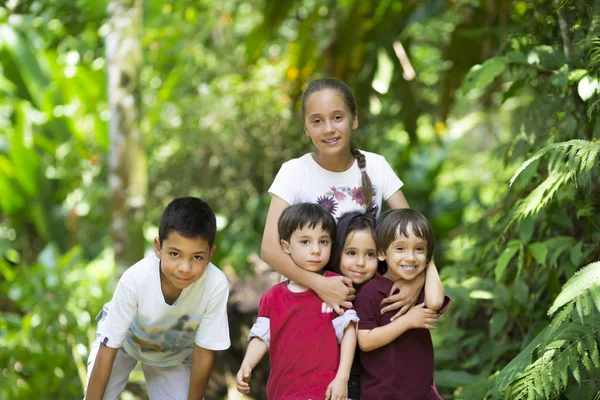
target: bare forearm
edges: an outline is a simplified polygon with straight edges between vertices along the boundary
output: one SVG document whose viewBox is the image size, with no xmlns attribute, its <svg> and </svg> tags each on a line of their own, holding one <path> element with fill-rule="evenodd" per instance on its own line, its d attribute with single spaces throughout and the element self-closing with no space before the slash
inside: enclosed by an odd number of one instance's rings
<svg viewBox="0 0 600 400">
<path fill-rule="evenodd" d="M 361 350 L 366 352 L 374 350 L 384 346 L 390 343 L 405 332 L 410 328 L 406 322 L 404 316 L 403 316 L 386 325 L 369 330 L 358 330 L 358 344 Z"/>
<path fill-rule="evenodd" d="M 192 366 L 190 376 L 190 382 L 188 396 L 188 400 L 202 400 L 207 387 L 214 361 L 214 352 L 195 345 L 192 360 Z"/>
<path fill-rule="evenodd" d="M 356 347 L 357 340 L 356 335 L 356 331 L 354 323 L 350 323 L 346 328 L 340 344 L 340 362 L 336 376 L 340 378 L 349 379 L 351 367 L 352 365 Z"/>
<path fill-rule="evenodd" d="M 86 400 L 100 400 L 103 398 L 106 387 L 111 375 L 113 365 L 118 349 L 111 348 L 101 344 L 97 354 L 89 381 L 88 387 L 86 391 Z"/>
<path fill-rule="evenodd" d="M 425 288 L 424 287 L 425 295 L 425 305 L 428 309 L 436 311 L 440 310 L 443 305 L 445 294 L 443 286 L 440 279 L 439 274 L 435 265 L 431 262 L 428 266 L 426 271 Z"/>
<path fill-rule="evenodd" d="M 267 352 L 268 348 L 266 344 L 261 340 L 257 338 L 253 338 L 249 343 L 243 360 L 241 365 L 246 365 L 253 370 L 256 366 L 262 359 Z"/>
</svg>

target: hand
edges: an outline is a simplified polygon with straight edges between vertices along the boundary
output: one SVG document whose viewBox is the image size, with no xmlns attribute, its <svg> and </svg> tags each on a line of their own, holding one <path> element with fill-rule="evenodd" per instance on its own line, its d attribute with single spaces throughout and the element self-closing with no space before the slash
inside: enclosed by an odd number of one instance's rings
<svg viewBox="0 0 600 400">
<path fill-rule="evenodd" d="M 327 400 L 346 400 L 348 395 L 347 391 L 348 389 L 348 380 L 346 379 L 336 377 L 329 385 L 326 391 L 325 398 Z"/>
<path fill-rule="evenodd" d="M 408 311 L 404 317 L 404 321 L 408 324 L 407 325 L 414 329 L 420 328 L 424 328 L 430 330 L 436 329 L 433 324 L 439 322 L 439 314 L 435 311 L 425 308 L 425 304 L 422 303 L 415 306 Z"/>
<path fill-rule="evenodd" d="M 384 306 L 381 310 L 381 314 L 399 309 L 400 309 L 389 321 L 393 321 L 406 313 L 417 301 L 424 285 L 424 274 L 421 274 L 411 281 L 396 281 L 393 285 L 388 296 L 382 300 L 381 305 Z M 400 291 L 398 293 L 394 294 L 396 291 Z"/>
<path fill-rule="evenodd" d="M 321 277 L 318 287 L 315 291 L 320 298 L 335 311 L 338 315 L 342 315 L 343 313 L 342 307 L 349 309 L 353 307 L 351 302 L 355 297 L 355 289 L 353 288 L 351 279 L 341 276 L 336 276 L 334 277 Z"/>
<path fill-rule="evenodd" d="M 249 384 L 248 384 L 251 377 L 252 371 L 250 367 L 246 365 L 242 365 L 236 376 L 236 384 L 238 392 L 245 394 L 249 394 L 250 390 Z"/>
</svg>

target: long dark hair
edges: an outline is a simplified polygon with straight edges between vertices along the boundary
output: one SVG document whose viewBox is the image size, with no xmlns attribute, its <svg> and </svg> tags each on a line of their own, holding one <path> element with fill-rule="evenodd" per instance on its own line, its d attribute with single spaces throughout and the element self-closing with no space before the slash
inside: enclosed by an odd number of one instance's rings
<svg viewBox="0 0 600 400">
<path fill-rule="evenodd" d="M 338 221 L 335 240 L 329 265 L 330 269 L 334 272 L 341 274 L 340 262 L 347 237 L 353 232 L 366 230 L 370 232 L 376 244 L 375 228 L 376 230 L 376 223 L 374 218 L 359 211 L 351 211 L 343 214 Z M 385 273 L 387 268 L 385 262 L 379 262 L 377 271 L 381 274 Z"/>
<path fill-rule="evenodd" d="M 357 104 L 352 91 L 347 84 L 335 78 L 329 77 L 314 80 L 309 84 L 302 97 L 301 104 L 301 114 L 304 121 L 306 103 L 311 95 L 322 90 L 329 89 L 336 90 L 340 95 L 345 104 L 349 107 L 352 117 L 356 117 L 357 113 Z M 373 206 L 373 201 L 374 189 L 371 181 L 366 171 L 366 160 L 364 154 L 360 152 L 354 143 L 350 143 L 350 151 L 353 157 L 357 160 L 357 164 L 361 172 L 361 186 L 362 198 L 365 208 L 365 213 L 370 216 L 375 216 L 376 210 Z"/>
</svg>

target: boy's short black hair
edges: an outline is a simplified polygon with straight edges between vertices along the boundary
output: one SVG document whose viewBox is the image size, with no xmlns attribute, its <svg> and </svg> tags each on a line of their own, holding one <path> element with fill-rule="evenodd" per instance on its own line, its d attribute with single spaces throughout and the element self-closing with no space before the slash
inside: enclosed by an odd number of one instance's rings
<svg viewBox="0 0 600 400">
<path fill-rule="evenodd" d="M 196 197 L 183 197 L 177 198 L 167 205 L 162 215 L 159 228 L 159 242 L 162 247 L 163 240 L 167 239 L 169 234 L 174 231 L 187 238 L 193 238 L 200 237 L 208 242 L 209 246 L 212 247 L 214 243 L 216 234 L 216 218 L 213 211 L 207 203 Z"/>
<path fill-rule="evenodd" d="M 335 235 L 336 225 L 335 220 L 329 211 L 317 204 L 309 203 L 303 203 L 291 206 L 284 209 L 278 220 L 278 232 L 281 239 L 289 242 L 293 232 L 307 226 L 311 228 L 315 227 L 320 223 L 323 230 L 330 234 L 332 241 Z"/>
<path fill-rule="evenodd" d="M 385 253 L 391 244 L 402 235 L 407 236 L 413 234 L 427 242 L 427 262 L 431 261 L 435 247 L 435 239 L 431 225 L 425 217 L 416 210 L 408 209 L 395 209 L 389 210 L 381 214 L 377 220 L 376 227 L 376 244 L 378 253 L 381 254 Z M 407 231 L 410 223 L 412 232 Z"/>
</svg>

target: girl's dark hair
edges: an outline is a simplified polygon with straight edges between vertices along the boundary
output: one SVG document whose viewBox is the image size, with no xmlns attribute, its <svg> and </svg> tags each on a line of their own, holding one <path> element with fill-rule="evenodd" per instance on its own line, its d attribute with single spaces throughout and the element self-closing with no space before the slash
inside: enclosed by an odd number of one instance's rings
<svg viewBox="0 0 600 400">
<path fill-rule="evenodd" d="M 412 209 L 393 209 L 385 212 L 377 219 L 376 228 L 376 240 L 377 250 L 379 254 L 385 253 L 390 245 L 401 236 L 408 236 L 412 234 L 426 241 L 426 261 L 429 262 L 432 258 L 435 247 L 435 239 L 431 225 L 423 215 Z M 411 225 L 411 233 L 408 229 L 409 224 Z"/>
<path fill-rule="evenodd" d="M 216 233 L 216 218 L 210 206 L 199 198 L 191 197 L 177 198 L 167 205 L 162 215 L 159 227 L 159 241 L 161 246 L 171 232 L 175 232 L 187 238 L 195 238 L 199 237 L 207 241 L 211 248 L 214 244 Z"/>
<path fill-rule="evenodd" d="M 370 232 L 376 244 L 375 227 L 375 218 L 358 211 L 344 213 L 338 220 L 336 235 L 334 242 L 334 246 L 332 250 L 332 256 L 329 265 L 331 270 L 339 274 L 341 274 L 340 264 L 341 258 L 347 237 L 352 233 L 358 231 L 366 230 Z M 381 267 L 386 267 L 386 263 L 379 263 L 378 268 L 378 272 L 382 274 L 386 272 Z"/>
<path fill-rule="evenodd" d="M 309 84 L 302 97 L 301 104 L 301 114 L 304 122 L 306 103 L 311 95 L 322 90 L 329 89 L 336 90 L 340 95 L 345 104 L 349 107 L 352 117 L 356 117 L 357 113 L 357 106 L 355 98 L 350 88 L 344 82 L 332 77 L 328 77 L 314 80 Z M 374 216 L 378 210 L 373 205 L 373 201 L 374 189 L 371 181 L 366 171 L 366 160 L 364 154 L 360 152 L 354 143 L 350 143 L 350 148 L 351 154 L 357 161 L 358 166 L 361 172 L 361 184 L 362 198 L 367 215 Z"/>
<path fill-rule="evenodd" d="M 289 242 L 294 231 L 299 230 L 307 226 L 312 229 L 320 223 L 323 231 L 329 233 L 333 242 L 335 236 L 336 226 L 335 220 L 329 211 L 317 204 L 311 203 L 302 203 L 290 206 L 284 209 L 278 220 L 278 232 L 281 239 Z"/>
</svg>

